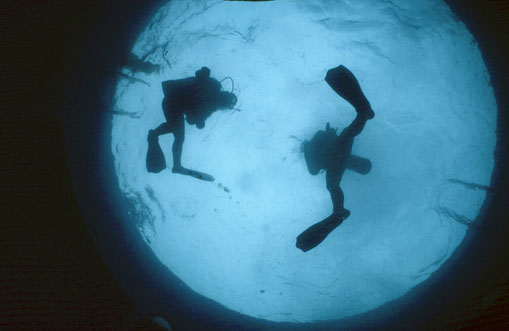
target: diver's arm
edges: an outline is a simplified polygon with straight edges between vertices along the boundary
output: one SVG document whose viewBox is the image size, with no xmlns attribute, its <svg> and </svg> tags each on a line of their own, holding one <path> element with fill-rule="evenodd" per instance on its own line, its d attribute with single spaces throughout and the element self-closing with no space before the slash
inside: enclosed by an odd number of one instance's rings
<svg viewBox="0 0 509 331">
<path fill-rule="evenodd" d="M 198 129 L 202 129 L 205 127 L 205 123 L 208 118 L 217 109 L 213 109 L 211 108 L 213 107 L 209 106 L 200 105 L 195 107 L 191 110 L 189 110 L 185 112 L 186 116 L 186 120 L 189 125 L 195 125 Z"/>
</svg>

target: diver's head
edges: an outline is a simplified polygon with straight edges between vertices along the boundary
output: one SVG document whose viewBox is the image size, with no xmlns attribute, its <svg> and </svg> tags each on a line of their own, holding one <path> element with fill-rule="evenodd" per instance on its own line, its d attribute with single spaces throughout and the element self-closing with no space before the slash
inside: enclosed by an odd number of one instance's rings
<svg viewBox="0 0 509 331">
<path fill-rule="evenodd" d="M 210 72 L 211 72 L 209 68 L 207 67 L 202 67 L 202 68 L 196 71 L 195 74 L 196 77 L 201 79 L 205 79 L 210 77 Z"/>
<path fill-rule="evenodd" d="M 230 92 L 222 91 L 220 91 L 218 97 L 218 108 L 221 109 L 233 109 L 237 102 L 237 98 L 235 94 Z"/>
</svg>

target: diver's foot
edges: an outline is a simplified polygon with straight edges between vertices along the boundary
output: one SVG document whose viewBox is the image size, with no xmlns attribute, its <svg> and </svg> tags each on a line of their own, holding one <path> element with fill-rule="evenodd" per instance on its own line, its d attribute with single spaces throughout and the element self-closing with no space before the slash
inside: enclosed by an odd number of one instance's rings
<svg viewBox="0 0 509 331">
<path fill-rule="evenodd" d="M 350 215 L 350 211 L 347 209 L 343 208 L 342 210 L 336 211 L 333 212 L 333 215 L 338 217 L 341 221 L 349 217 Z"/>
<path fill-rule="evenodd" d="M 187 169 L 181 166 L 173 166 L 172 169 L 172 173 L 188 174 L 189 170 L 190 169 Z"/>
</svg>

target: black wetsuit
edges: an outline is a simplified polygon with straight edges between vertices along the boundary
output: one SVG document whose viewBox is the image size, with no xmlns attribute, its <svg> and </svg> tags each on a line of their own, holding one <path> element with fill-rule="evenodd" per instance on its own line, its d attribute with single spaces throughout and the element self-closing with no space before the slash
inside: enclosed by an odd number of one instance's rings
<svg viewBox="0 0 509 331">
<path fill-rule="evenodd" d="M 325 165 L 326 175 L 326 187 L 330 193 L 333 204 L 333 213 L 342 212 L 344 203 L 344 195 L 340 185 L 341 180 L 347 165 L 348 160 L 350 156 L 355 136 L 357 136 L 363 129 L 367 119 L 365 116 L 357 115 L 353 122 L 346 128 L 345 128 L 335 140 L 333 146 L 333 150 L 329 153 L 330 157 L 328 161 Z"/>
<path fill-rule="evenodd" d="M 149 136 L 156 137 L 169 133 L 173 133 L 175 140 L 172 147 L 174 170 L 182 169 L 181 160 L 182 152 L 185 135 L 185 119 L 191 125 L 195 125 L 200 129 L 205 126 L 205 121 L 212 113 L 220 108 L 219 96 L 221 91 L 221 84 L 215 79 L 209 77 L 211 71 L 205 67 L 196 72 L 196 77 L 192 77 L 183 79 L 166 81 L 162 82 L 163 91 L 165 96 L 162 102 L 163 111 L 166 121 L 154 130 L 149 131 Z"/>
<path fill-rule="evenodd" d="M 326 187 L 330 193 L 333 205 L 333 213 L 345 215 L 350 214 L 344 207 L 344 195 L 340 187 L 340 183 L 345 170 L 351 160 L 351 152 L 354 139 L 363 129 L 367 120 L 374 117 L 374 113 L 368 100 L 364 95 L 356 78 L 347 68 L 341 65 L 328 71 L 325 79 L 335 92 L 355 107 L 357 115 L 350 125 L 344 129 L 338 136 L 335 129 L 330 129 L 328 122 L 326 130 L 317 132 L 311 141 L 306 143 L 304 150 L 304 154 L 309 172 L 313 175 L 317 175 L 321 169 L 326 170 Z"/>
</svg>

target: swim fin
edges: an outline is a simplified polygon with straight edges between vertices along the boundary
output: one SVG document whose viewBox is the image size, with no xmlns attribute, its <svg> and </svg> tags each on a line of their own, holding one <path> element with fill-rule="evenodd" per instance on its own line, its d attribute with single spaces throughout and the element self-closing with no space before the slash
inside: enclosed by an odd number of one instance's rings
<svg viewBox="0 0 509 331">
<path fill-rule="evenodd" d="M 148 147 L 146 159 L 146 163 L 147 171 L 153 173 L 158 173 L 166 168 L 166 163 L 165 159 L 164 154 L 158 142 L 158 138 L 153 132 L 153 130 L 150 130 L 148 136 Z"/>
<path fill-rule="evenodd" d="M 343 215 L 337 214 L 332 214 L 328 217 L 321 221 L 313 225 L 300 234 L 297 238 L 296 247 L 300 249 L 304 252 L 306 252 L 316 247 L 336 228 L 350 215 L 350 211 L 344 210 L 346 211 Z"/>
<path fill-rule="evenodd" d="M 172 170 L 173 173 L 176 173 L 184 175 L 189 176 L 205 181 L 213 182 L 215 179 L 212 175 L 194 170 L 185 168 L 183 167 L 175 168 L 175 166 Z"/>
<path fill-rule="evenodd" d="M 338 66 L 338 67 L 328 70 L 325 79 L 326 81 L 336 93 L 350 103 L 355 108 L 358 113 L 363 114 L 369 119 L 374 118 L 374 113 L 369 102 L 362 91 L 358 82 L 352 72 L 342 65 Z"/>
</svg>

